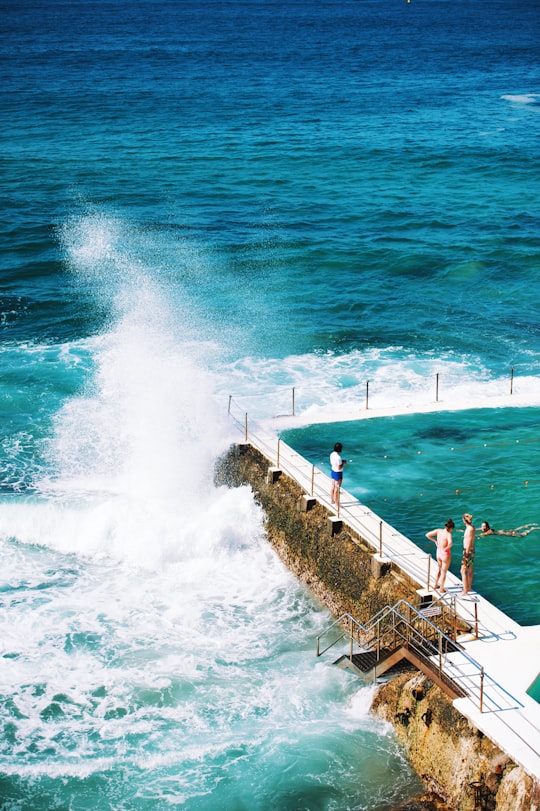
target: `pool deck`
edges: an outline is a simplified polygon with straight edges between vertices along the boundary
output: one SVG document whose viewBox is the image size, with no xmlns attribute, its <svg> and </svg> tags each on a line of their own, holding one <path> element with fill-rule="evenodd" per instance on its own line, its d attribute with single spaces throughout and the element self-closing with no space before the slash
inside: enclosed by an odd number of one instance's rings
<svg viewBox="0 0 540 811">
<path fill-rule="evenodd" d="M 468 697 L 454 699 L 454 706 L 528 774 L 540 781 L 540 704 L 526 693 L 540 672 L 540 625 L 527 627 L 521 626 L 476 592 L 461 598 L 462 582 L 454 574 L 448 572 L 446 584 L 448 590 L 443 599 L 456 602 L 457 614 L 473 627 L 473 633 L 458 638 L 463 652 L 446 654 L 445 667 L 453 677 L 453 668 L 467 689 Z M 271 467 L 281 470 L 299 484 L 310 497 L 314 498 L 373 547 L 374 553 L 401 569 L 418 584 L 419 590 L 430 593 L 436 565 L 432 558 L 344 489 L 338 515 L 330 501 L 330 479 L 278 438 L 277 430 L 303 425 L 346 421 L 379 416 L 463 409 L 463 404 L 453 403 L 451 408 L 443 403 L 433 403 L 420 408 L 416 406 L 397 409 L 310 412 L 297 417 L 278 417 L 252 428 L 246 440 L 268 459 Z M 539 405 L 519 402 L 511 396 L 499 399 L 497 407 Z M 495 407 L 491 397 L 488 403 L 477 403 L 476 407 Z M 471 669 L 470 676 L 464 670 Z"/>
</svg>

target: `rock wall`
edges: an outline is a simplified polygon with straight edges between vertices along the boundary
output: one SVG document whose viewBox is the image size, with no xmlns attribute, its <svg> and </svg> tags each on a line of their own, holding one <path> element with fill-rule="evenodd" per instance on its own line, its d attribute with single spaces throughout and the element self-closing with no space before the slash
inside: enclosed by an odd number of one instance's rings
<svg viewBox="0 0 540 811">
<path fill-rule="evenodd" d="M 380 687 L 374 700 L 373 711 L 392 724 L 406 747 L 413 767 L 425 782 L 430 794 L 401 806 L 401 811 L 429 811 L 449 808 L 458 811 L 540 811 L 540 785 L 528 776 L 454 708 L 450 700 L 423 674 L 398 676 Z M 318 503 L 307 512 L 301 508 L 303 491 L 284 474 L 274 480 L 268 476 L 269 463 L 263 455 L 248 445 L 232 447 L 216 466 L 216 484 L 234 487 L 248 484 L 265 512 L 267 534 L 270 542 L 287 566 L 337 618 L 346 611 L 364 623 L 382 608 L 404 599 L 417 604 L 416 584 L 394 567 L 381 573 L 372 569 L 373 549 L 346 527 L 338 534 L 332 536 L 328 512 Z"/>
<path fill-rule="evenodd" d="M 537 811 L 540 807 L 540 786 L 454 708 L 445 695 L 422 674 L 406 674 L 396 677 L 378 689 L 372 707 L 374 713 L 393 724 L 399 737 L 406 747 L 411 764 L 430 789 L 445 800 L 452 807 L 465 811 L 480 809 L 487 811 Z"/>
<path fill-rule="evenodd" d="M 361 622 L 365 621 L 386 605 L 395 603 L 402 598 L 414 603 L 417 598 L 415 584 L 395 571 L 390 571 L 381 578 L 375 578 L 372 573 L 372 549 L 357 536 L 345 528 L 339 534 L 332 537 L 329 527 L 329 514 L 318 502 L 309 512 L 303 512 L 300 507 L 303 491 L 287 477 L 282 475 L 273 484 L 267 481 L 269 462 L 260 453 L 249 446 L 234 446 L 228 454 L 220 460 L 216 469 L 216 483 L 231 486 L 249 485 L 265 513 L 267 534 L 270 542 L 284 562 L 324 605 L 337 617 L 348 611 Z"/>
</svg>

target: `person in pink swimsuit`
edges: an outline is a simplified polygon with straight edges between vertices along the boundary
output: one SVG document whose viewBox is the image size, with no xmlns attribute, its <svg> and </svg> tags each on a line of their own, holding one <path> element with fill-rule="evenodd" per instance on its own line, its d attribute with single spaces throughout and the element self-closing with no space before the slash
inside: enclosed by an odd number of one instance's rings
<svg viewBox="0 0 540 811">
<path fill-rule="evenodd" d="M 445 528 L 439 528 L 426 533 L 426 537 L 435 543 L 437 548 L 437 555 L 438 570 L 436 580 L 434 585 L 434 589 L 439 589 L 441 593 L 445 593 L 446 589 L 444 587 L 446 575 L 450 565 L 451 559 L 452 535 L 452 531 L 455 525 L 452 519 L 448 519 L 445 524 Z"/>
</svg>

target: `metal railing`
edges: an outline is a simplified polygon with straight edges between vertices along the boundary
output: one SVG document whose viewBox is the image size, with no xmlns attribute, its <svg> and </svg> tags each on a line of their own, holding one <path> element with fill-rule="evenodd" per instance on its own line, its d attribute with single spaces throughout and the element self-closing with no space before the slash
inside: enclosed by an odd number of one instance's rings
<svg viewBox="0 0 540 811">
<path fill-rule="evenodd" d="M 408 539 L 347 493 L 343 492 L 340 513 L 351 527 L 368 546 L 392 562 L 414 582 L 430 591 L 432 557 L 418 548 Z M 229 416 L 243 438 L 243 442 L 248 443 L 264 455 L 269 462 L 282 470 L 305 491 L 331 510 L 330 497 L 330 479 L 320 469 L 309 462 L 278 438 L 274 432 L 270 433 L 248 417 L 248 413 L 230 396 L 229 401 Z M 448 677 L 459 684 L 468 694 L 481 713 L 498 713 L 503 710 L 515 709 L 536 736 L 540 730 L 533 720 L 524 717 L 524 705 L 484 671 L 483 667 L 461 649 L 450 652 L 438 648 L 434 655 L 439 657 L 440 666 Z M 458 616 L 472 627 L 477 639 L 481 630 L 491 637 L 497 636 L 497 627 L 503 635 L 507 633 L 507 626 L 499 625 L 499 620 L 491 618 L 491 627 L 483 626 L 478 617 L 478 605 L 475 601 L 468 608 L 460 600 Z M 338 627 L 349 616 L 352 630 L 348 635 L 349 647 L 358 639 L 364 627 L 350 615 L 344 615 L 329 628 Z M 515 733 L 526 748 L 536 752 L 526 738 Z M 506 720 L 507 714 L 503 711 L 499 716 L 503 725 L 515 732 Z M 450 592 L 440 598 L 444 604 L 456 600 Z M 337 635 L 337 639 L 343 638 L 343 628 Z M 454 577 L 456 587 L 460 588 L 460 581 Z"/>
<path fill-rule="evenodd" d="M 308 398 L 307 406 L 313 406 L 321 389 L 320 385 L 315 389 L 308 386 L 294 387 L 278 386 L 271 390 L 254 394 L 241 396 L 244 401 L 264 398 L 266 403 L 273 402 L 277 411 L 284 411 L 274 416 L 296 416 L 298 412 L 299 392 L 303 393 L 304 401 Z M 359 383 L 355 388 L 356 395 L 350 403 L 351 407 L 356 406 L 360 410 L 368 411 L 370 407 L 370 401 L 373 397 L 373 380 L 366 380 L 364 384 Z M 426 392 L 433 391 L 433 400 L 429 396 L 424 402 L 441 403 L 442 382 L 445 376 L 439 372 L 435 372 L 432 377 L 426 378 Z M 508 385 L 506 391 L 500 391 L 495 396 L 499 397 L 508 395 L 513 396 L 516 379 L 514 366 L 511 366 L 508 378 L 504 376 L 497 379 L 497 383 Z M 329 385 L 325 387 L 329 393 L 335 391 L 334 387 Z M 477 385 L 485 386 L 485 381 L 478 381 Z M 230 406 L 233 399 L 231 394 L 229 398 Z M 416 392 L 422 396 L 422 391 Z"/>
<path fill-rule="evenodd" d="M 365 624 L 361 623 L 350 614 L 345 613 L 317 636 L 317 657 L 322 655 L 343 640 L 347 638 L 348 658 L 352 660 L 355 644 L 360 652 L 374 651 L 378 663 L 384 650 L 394 650 L 402 646 L 414 652 L 422 659 L 429 661 L 431 668 L 438 673 L 440 680 L 454 684 L 475 703 L 481 713 L 488 710 L 507 709 L 510 705 L 521 706 L 519 702 L 499 684 L 487 677 L 483 666 L 466 653 L 459 645 L 424 614 L 421 609 L 417 609 L 404 599 L 392 606 L 386 606 Z M 486 682 L 489 682 L 490 694 L 486 697 Z M 441 612 L 445 611 L 445 604 L 441 602 Z M 486 708 L 486 698 L 489 704 Z"/>
<path fill-rule="evenodd" d="M 300 486 L 307 494 L 315 499 L 347 524 L 360 539 L 378 555 L 396 566 L 422 589 L 431 590 L 436 568 L 432 555 L 423 551 L 408 538 L 347 492 L 342 489 L 340 503 L 336 506 L 331 504 L 330 495 L 331 480 L 319 467 L 312 464 L 284 442 L 276 434 L 265 429 L 254 420 L 249 420 L 247 412 L 241 410 L 234 398 L 229 397 L 229 417 L 242 436 L 242 441 L 251 445 L 265 456 L 270 464 L 280 469 Z M 497 632 L 498 622 L 492 618 L 490 629 L 483 624 L 479 615 L 479 604 L 475 601 L 468 603 L 460 600 L 459 609 L 460 617 L 470 625 L 476 639 L 483 630 L 490 635 Z M 450 573 L 447 577 L 457 590 L 461 591 L 461 581 Z M 449 591 L 443 599 L 449 601 L 455 598 Z M 505 633 L 505 628 L 501 626 L 500 631 Z"/>
<path fill-rule="evenodd" d="M 415 547 L 412 542 L 370 509 L 342 489 L 338 505 L 332 505 L 330 498 L 331 480 L 320 468 L 307 460 L 274 434 L 265 430 L 254 421 L 249 420 L 247 412 L 242 412 L 231 397 L 229 404 L 229 415 L 242 437 L 243 443 L 251 445 L 266 457 L 270 465 L 280 469 L 300 486 L 305 493 L 317 500 L 349 525 L 375 553 L 395 563 L 422 588 L 430 589 L 432 574 L 432 556 Z"/>
</svg>

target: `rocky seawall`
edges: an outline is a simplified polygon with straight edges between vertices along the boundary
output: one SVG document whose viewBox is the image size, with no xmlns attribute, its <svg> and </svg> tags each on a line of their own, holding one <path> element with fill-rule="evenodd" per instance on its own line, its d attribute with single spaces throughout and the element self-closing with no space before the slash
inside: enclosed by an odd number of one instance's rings
<svg viewBox="0 0 540 811">
<path fill-rule="evenodd" d="M 215 484 L 233 487 L 249 485 L 264 512 L 267 538 L 286 565 L 336 618 L 347 612 L 363 623 L 384 607 L 404 599 L 414 604 L 418 603 L 417 586 L 409 577 L 394 566 L 381 569 L 373 564 L 373 549 L 345 526 L 338 534 L 331 534 L 328 511 L 317 502 L 309 511 L 303 507 L 303 492 L 296 483 L 283 474 L 276 477 L 268 475 L 269 463 L 265 457 L 249 445 L 235 445 L 216 463 Z M 398 811 L 483 811 L 540 811 L 540 784 L 528 775 L 455 709 L 450 699 L 427 677 L 420 673 L 400 675 L 381 685 L 375 696 L 372 709 L 380 717 L 392 723 L 406 748 L 412 766 L 425 782 L 427 795 L 402 806 Z"/>
</svg>

